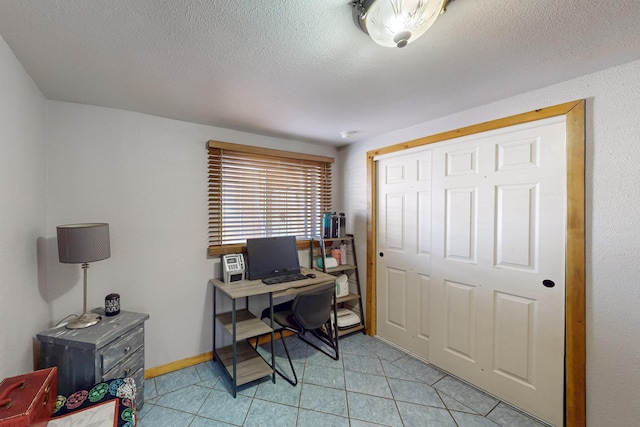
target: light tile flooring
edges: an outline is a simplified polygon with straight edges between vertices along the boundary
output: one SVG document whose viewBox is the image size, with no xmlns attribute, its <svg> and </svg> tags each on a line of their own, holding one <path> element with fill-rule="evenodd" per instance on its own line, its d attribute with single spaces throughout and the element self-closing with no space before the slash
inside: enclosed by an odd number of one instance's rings
<svg viewBox="0 0 640 427">
<path fill-rule="evenodd" d="M 139 427 L 162 427 L 281 426 L 285 427 L 300 426 L 318 427 L 327 426 L 377 427 L 381 426 L 496 427 L 540 427 L 546 425 L 514 409 L 508 405 L 377 339 L 359 333 L 340 339 L 340 360 L 335 361 L 295 337 L 286 338 L 299 379 L 298 385 L 294 387 L 277 375 L 275 384 L 269 378 L 241 386 L 235 400 L 230 393 L 230 381 L 217 362 L 207 362 L 146 380 L 145 385 L 145 403 L 139 414 Z M 276 364 L 286 373 L 290 370 L 281 342 L 275 341 Z"/>
</svg>

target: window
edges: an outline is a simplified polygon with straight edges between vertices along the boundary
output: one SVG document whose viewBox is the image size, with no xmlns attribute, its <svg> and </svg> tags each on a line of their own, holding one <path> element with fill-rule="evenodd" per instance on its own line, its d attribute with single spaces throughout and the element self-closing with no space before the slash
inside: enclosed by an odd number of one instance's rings
<svg viewBox="0 0 640 427">
<path fill-rule="evenodd" d="M 209 255 L 238 252 L 248 238 L 293 235 L 300 239 L 320 235 L 322 213 L 331 209 L 331 190 L 332 186 L 331 173 L 332 158 L 212 141 L 208 141 L 209 199 Z"/>
</svg>

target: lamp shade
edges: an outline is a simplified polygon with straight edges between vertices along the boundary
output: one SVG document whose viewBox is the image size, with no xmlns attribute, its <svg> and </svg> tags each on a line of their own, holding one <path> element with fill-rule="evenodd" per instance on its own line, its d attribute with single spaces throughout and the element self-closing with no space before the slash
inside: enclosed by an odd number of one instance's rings
<svg viewBox="0 0 640 427">
<path fill-rule="evenodd" d="M 87 263 L 106 259 L 110 257 L 110 250 L 109 227 L 108 223 L 86 223 L 82 224 L 73 224 L 57 226 L 57 235 L 59 259 L 60 263 Z"/>
<path fill-rule="evenodd" d="M 431 27 L 445 6 L 446 0 L 359 0 L 358 5 L 358 25 L 379 45 L 391 47 L 403 47 L 419 38 Z"/>
</svg>

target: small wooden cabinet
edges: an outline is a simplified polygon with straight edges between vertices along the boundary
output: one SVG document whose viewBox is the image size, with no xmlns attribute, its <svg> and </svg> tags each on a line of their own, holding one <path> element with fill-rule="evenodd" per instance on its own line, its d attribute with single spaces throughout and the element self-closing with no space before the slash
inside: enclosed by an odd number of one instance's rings
<svg viewBox="0 0 640 427">
<path fill-rule="evenodd" d="M 103 316 L 99 324 L 83 329 L 68 329 L 64 326 L 55 327 L 37 334 L 37 338 L 41 344 L 41 368 L 58 366 L 58 394 L 66 395 L 82 388 L 87 388 L 97 383 L 111 379 L 123 377 L 133 377 L 136 383 L 136 404 L 138 409 L 142 408 L 144 401 L 144 322 L 149 318 L 148 314 L 123 311 L 114 316 L 106 316 L 100 311 L 94 311 Z"/>
<path fill-rule="evenodd" d="M 310 267 L 322 272 L 337 276 L 343 274 L 347 275 L 349 284 L 349 294 L 337 298 L 337 302 L 338 308 L 347 308 L 354 311 L 360 318 L 359 324 L 346 328 L 338 329 L 339 336 L 345 335 L 360 331 L 366 333 L 365 327 L 364 314 L 362 307 L 362 297 L 358 270 L 354 235 L 350 234 L 345 235 L 347 236 L 330 238 L 319 238 L 311 239 L 310 260 Z M 332 248 L 338 248 L 341 244 L 345 244 L 347 248 L 347 259 L 346 264 L 340 264 L 335 267 L 328 267 L 323 261 L 319 266 L 318 259 L 324 260 L 329 256 Z"/>
</svg>

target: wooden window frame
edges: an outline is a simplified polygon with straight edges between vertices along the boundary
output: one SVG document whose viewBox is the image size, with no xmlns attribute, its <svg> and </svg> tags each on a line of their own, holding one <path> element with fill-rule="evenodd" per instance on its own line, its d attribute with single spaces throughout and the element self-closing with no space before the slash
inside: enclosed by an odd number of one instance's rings
<svg viewBox="0 0 640 427">
<path fill-rule="evenodd" d="M 313 216 L 317 230 L 304 238 L 297 236 L 299 248 L 309 247 L 309 237 L 319 233 L 322 212 L 330 210 L 332 201 L 332 187 L 331 168 L 335 158 L 230 143 L 210 140 L 207 144 L 208 158 L 208 202 L 209 232 L 208 255 L 215 256 L 230 253 L 238 253 L 245 250 L 246 244 L 235 241 L 225 243 L 223 231 L 226 220 L 223 211 L 223 187 L 236 180 L 252 184 L 250 175 L 240 174 L 233 176 L 228 166 L 232 164 L 244 166 L 263 172 L 261 177 L 257 176 L 256 183 L 263 183 L 272 173 L 276 175 L 274 181 L 286 176 L 291 169 L 294 175 L 300 175 L 307 167 L 314 177 L 302 182 L 312 185 L 315 194 L 313 203 L 317 204 L 317 219 Z M 275 189 L 282 194 L 288 192 L 282 190 L 283 184 L 277 182 L 272 186 L 265 187 L 265 196 Z M 272 233 L 252 233 L 244 238 L 284 235 L 276 231 Z M 240 189 L 238 194 L 245 195 L 257 193 Z M 294 213 L 307 209 L 308 205 L 304 207 L 291 209 Z M 276 215 L 282 215 L 280 206 L 273 209 Z M 276 228 L 282 225 L 274 220 L 271 224 Z M 241 232 L 246 225 L 238 225 L 237 230 Z M 257 207 L 253 214 L 258 214 L 262 208 Z M 223 170 L 227 176 L 223 176 Z"/>
</svg>

